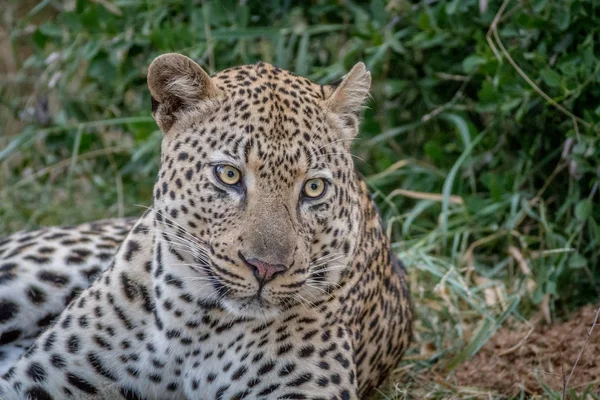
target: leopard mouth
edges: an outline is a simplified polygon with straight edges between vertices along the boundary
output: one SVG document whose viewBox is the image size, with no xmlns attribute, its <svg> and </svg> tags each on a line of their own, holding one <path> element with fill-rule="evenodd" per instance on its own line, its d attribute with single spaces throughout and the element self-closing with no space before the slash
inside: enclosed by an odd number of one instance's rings
<svg viewBox="0 0 600 400">
<path fill-rule="evenodd" d="M 241 306 L 244 307 L 260 307 L 271 306 L 273 305 L 269 302 L 258 292 L 258 293 L 246 297 L 238 300 L 239 301 Z"/>
<path fill-rule="evenodd" d="M 222 305 L 232 314 L 241 317 L 246 317 L 260 319 L 269 319 L 274 318 L 283 311 L 281 307 L 273 304 L 257 293 L 257 294 L 235 299 L 222 299 Z"/>
</svg>

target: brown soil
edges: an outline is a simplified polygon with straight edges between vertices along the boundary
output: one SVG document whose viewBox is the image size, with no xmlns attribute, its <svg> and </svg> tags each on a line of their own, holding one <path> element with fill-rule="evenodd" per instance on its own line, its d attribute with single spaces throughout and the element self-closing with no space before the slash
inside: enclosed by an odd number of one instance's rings
<svg viewBox="0 0 600 400">
<path fill-rule="evenodd" d="M 518 394 L 523 387 L 529 394 L 541 394 L 543 390 L 541 385 L 546 385 L 555 390 L 562 390 L 564 377 L 569 375 L 584 344 L 595 317 L 595 309 L 590 305 L 578 311 L 567 321 L 546 326 L 540 321 L 533 322 L 533 326 L 522 324 L 513 329 L 501 328 L 473 358 L 457 368 L 454 375 L 457 385 L 483 388 L 507 395 Z M 580 392 L 591 386 L 591 393 L 600 393 L 600 320 L 598 320 L 569 383 L 568 388 Z"/>
</svg>

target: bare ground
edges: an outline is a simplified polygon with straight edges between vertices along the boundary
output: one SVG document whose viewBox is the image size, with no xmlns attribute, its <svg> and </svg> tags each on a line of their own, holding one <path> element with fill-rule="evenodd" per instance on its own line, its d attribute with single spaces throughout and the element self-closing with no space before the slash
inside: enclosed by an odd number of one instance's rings
<svg viewBox="0 0 600 400">
<path fill-rule="evenodd" d="M 568 387 L 578 392 L 588 389 L 590 393 L 600 393 L 600 326 L 596 325 L 595 329 L 590 330 L 595 320 L 596 308 L 588 306 L 579 310 L 566 321 L 548 325 L 542 322 L 542 318 L 537 318 L 529 324 L 519 324 L 513 327 L 500 329 L 473 358 L 457 368 L 451 377 L 455 385 L 479 388 L 508 396 L 515 395 L 523 390 L 532 395 L 544 393 L 543 385 L 560 392 L 564 381 L 569 375 L 581 351 L 585 347 L 569 382 Z M 585 343 L 590 331 L 589 342 Z"/>
</svg>

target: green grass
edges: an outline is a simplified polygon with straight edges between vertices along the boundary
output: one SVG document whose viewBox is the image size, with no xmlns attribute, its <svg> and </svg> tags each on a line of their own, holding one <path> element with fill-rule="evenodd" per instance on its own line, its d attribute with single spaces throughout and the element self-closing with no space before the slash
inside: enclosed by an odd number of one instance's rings
<svg viewBox="0 0 600 400">
<path fill-rule="evenodd" d="M 141 214 L 139 204 L 148 205 L 158 163 L 160 133 L 151 118 L 145 71 L 153 57 L 164 52 L 181 52 L 197 60 L 210 72 L 263 59 L 325 84 L 338 78 L 361 59 L 373 73 L 372 100 L 364 115 L 360 139 L 355 142 L 356 165 L 367 177 L 397 251 L 409 268 L 416 312 L 415 344 L 401 368 L 402 390 L 389 389 L 386 396 L 444 398 L 452 396 L 488 397 L 485 392 L 425 381 L 418 374 L 441 361 L 451 369 L 473 355 L 508 317 L 525 320 L 540 310 L 554 317 L 563 317 L 575 308 L 600 299 L 600 212 L 597 180 L 600 174 L 600 58 L 597 29 L 600 24 L 600 5 L 594 0 L 481 1 L 477 0 L 421 1 L 221 1 L 190 2 L 182 0 L 120 0 L 59 2 L 11 0 L 2 16 L 5 29 L 0 45 L 5 63 L 0 65 L 0 234 L 43 225 L 76 223 L 101 218 Z"/>
</svg>

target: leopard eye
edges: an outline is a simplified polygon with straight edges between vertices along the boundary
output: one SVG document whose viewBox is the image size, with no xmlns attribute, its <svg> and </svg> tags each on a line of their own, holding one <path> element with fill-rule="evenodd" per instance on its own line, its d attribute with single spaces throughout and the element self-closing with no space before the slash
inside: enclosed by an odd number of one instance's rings
<svg viewBox="0 0 600 400">
<path fill-rule="evenodd" d="M 314 178 L 316 179 L 311 179 L 306 182 L 304 186 L 303 191 L 304 196 L 311 199 L 315 199 L 321 197 L 325 193 L 326 187 L 326 183 L 324 179 L 318 178 Z"/>
<path fill-rule="evenodd" d="M 215 174 L 218 179 L 223 183 L 227 185 L 235 185 L 239 183 L 241 179 L 241 172 L 236 168 L 232 166 L 228 165 L 217 165 L 215 168 Z"/>
</svg>

